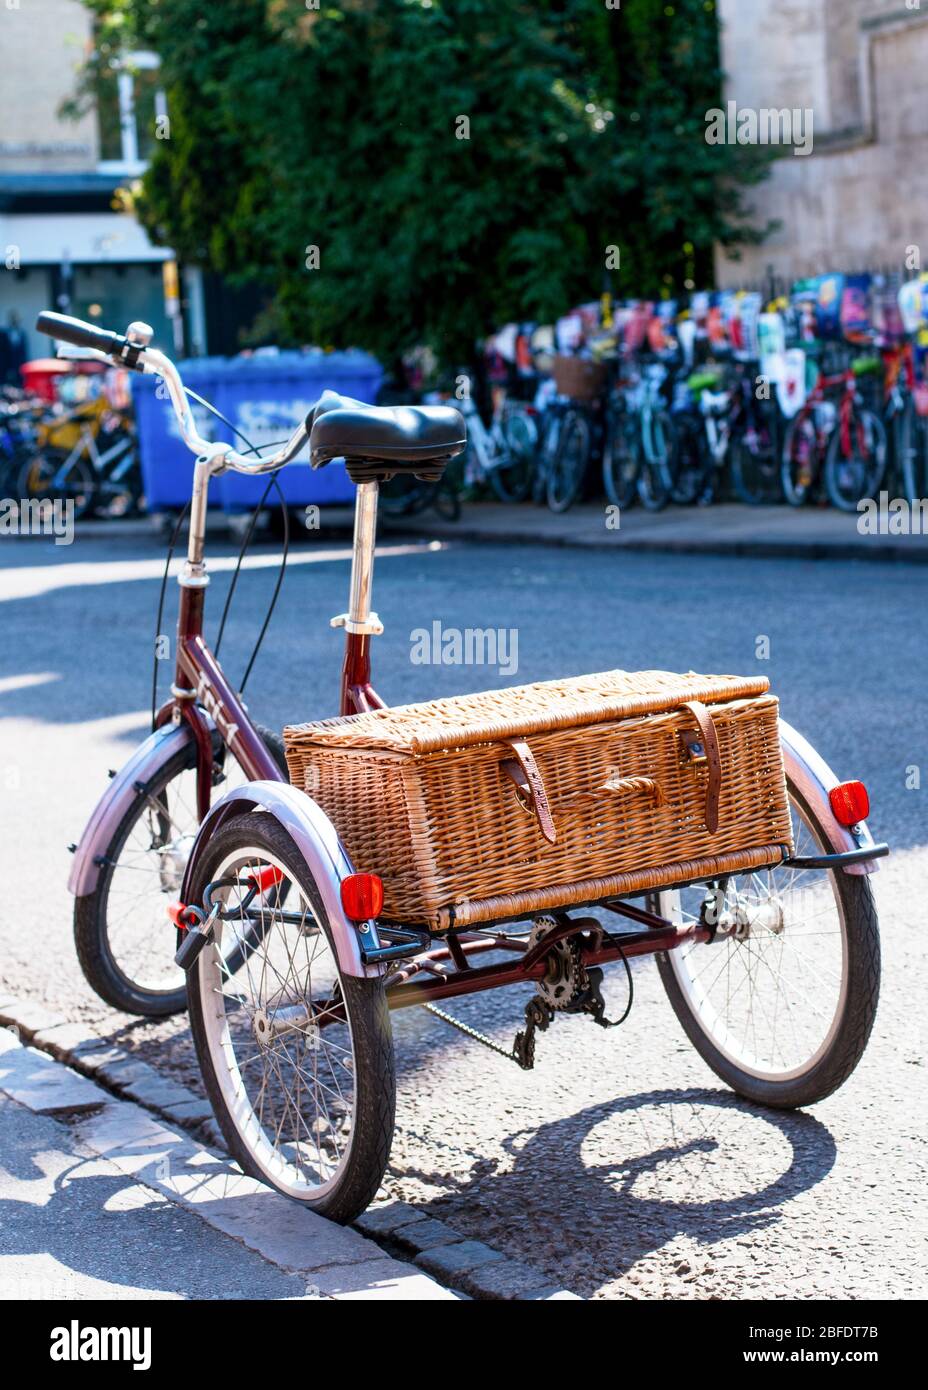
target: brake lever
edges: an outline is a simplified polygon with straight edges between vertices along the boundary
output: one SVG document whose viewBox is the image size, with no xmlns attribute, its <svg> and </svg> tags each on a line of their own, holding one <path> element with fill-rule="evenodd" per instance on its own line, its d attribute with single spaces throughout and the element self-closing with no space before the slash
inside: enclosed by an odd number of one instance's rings
<svg viewBox="0 0 928 1390">
<path fill-rule="evenodd" d="M 113 361 L 109 355 L 95 348 L 81 347 L 58 341 L 57 346 L 57 354 L 59 358 L 69 360 L 97 360 L 113 366 Z"/>
</svg>

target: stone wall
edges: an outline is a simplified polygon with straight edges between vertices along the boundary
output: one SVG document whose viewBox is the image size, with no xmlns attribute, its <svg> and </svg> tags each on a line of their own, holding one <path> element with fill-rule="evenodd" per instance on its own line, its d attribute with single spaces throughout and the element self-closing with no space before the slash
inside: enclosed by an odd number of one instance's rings
<svg viewBox="0 0 928 1390">
<path fill-rule="evenodd" d="M 717 273 L 720 286 L 763 285 L 769 270 L 782 279 L 831 270 L 901 267 L 914 245 L 928 257 L 928 102 L 925 73 L 928 69 L 928 0 L 918 9 L 900 0 L 719 0 L 727 96 L 743 107 L 810 107 L 814 113 L 815 148 L 807 158 L 786 153 L 775 162 L 769 180 L 748 193 L 757 226 L 778 219 L 783 225 L 761 247 L 745 249 L 739 262 L 717 252 Z"/>
<path fill-rule="evenodd" d="M 77 68 L 81 65 L 91 38 L 91 16 L 78 0 L 19 0 L 19 5 L 0 4 L 0 172 L 30 174 L 50 172 L 82 172 L 96 169 L 99 145 L 95 113 L 76 123 L 61 121 L 57 113 L 61 102 L 73 94 Z"/>
</svg>

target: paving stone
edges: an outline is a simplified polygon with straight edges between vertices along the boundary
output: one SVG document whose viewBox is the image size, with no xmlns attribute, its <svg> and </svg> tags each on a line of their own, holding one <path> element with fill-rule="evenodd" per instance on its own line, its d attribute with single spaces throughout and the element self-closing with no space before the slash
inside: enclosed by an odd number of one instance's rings
<svg viewBox="0 0 928 1390">
<path fill-rule="evenodd" d="M 443 1287 L 414 1267 L 382 1255 L 381 1258 L 345 1266 L 332 1266 L 310 1276 L 309 1283 L 319 1294 L 341 1300 L 458 1301 L 454 1293 Z"/>
<path fill-rule="evenodd" d="M 194 1141 L 168 1129 L 143 1108 L 129 1101 L 120 1101 L 112 1104 L 100 1115 L 87 1120 L 80 1126 L 80 1137 L 93 1151 L 111 1159 L 126 1173 L 133 1174 L 166 1158 L 179 1167 L 199 1150 Z"/>
<path fill-rule="evenodd" d="M 4 1039 L 4 1049 L 0 1058 L 0 1090 L 14 1100 L 40 1115 L 54 1115 L 99 1109 L 106 1104 L 108 1097 L 84 1077 L 54 1061 L 41 1052 L 18 1044 L 11 1047 Z M 15 1037 L 11 1032 L 6 1037 Z"/>
<path fill-rule="evenodd" d="M 14 1026 L 19 1029 L 26 1038 L 31 1038 L 33 1034 L 39 1031 L 64 1024 L 67 1020 L 38 1003 L 32 1001 L 15 999 L 0 1008 L 0 1023 Z"/>
<path fill-rule="evenodd" d="M 223 1174 L 197 1176 L 196 1184 L 185 1191 L 185 1175 L 179 1173 L 170 1190 L 180 1195 L 214 1226 L 235 1237 L 273 1262 L 291 1270 L 310 1274 L 329 1266 L 369 1263 L 385 1258 L 380 1248 L 353 1230 L 335 1224 L 279 1194 L 251 1180 L 227 1172 Z"/>
<path fill-rule="evenodd" d="M 458 1282 L 463 1275 L 479 1266 L 502 1260 L 503 1256 L 480 1241 L 463 1241 L 453 1245 L 442 1246 L 426 1251 L 417 1256 L 416 1263 L 430 1273 L 453 1284 Z"/>
<path fill-rule="evenodd" d="M 202 1104 L 195 1095 L 182 1085 L 152 1071 L 151 1075 L 132 1082 L 123 1088 L 126 1095 L 144 1105 L 160 1110 L 165 1110 L 172 1106 L 188 1104 Z"/>
<path fill-rule="evenodd" d="M 393 1229 L 389 1235 L 403 1248 L 418 1252 L 438 1247 L 461 1243 L 463 1238 L 459 1233 L 443 1222 L 432 1218 L 426 1218 Z"/>
<path fill-rule="evenodd" d="M 373 1236 L 390 1234 L 398 1228 L 408 1226 L 412 1223 L 429 1219 L 424 1212 L 408 1203 L 399 1201 L 370 1208 L 359 1216 L 354 1225 L 364 1233 Z"/>
<path fill-rule="evenodd" d="M 93 1075 L 102 1074 L 104 1068 L 127 1060 L 125 1051 L 111 1045 L 95 1046 L 89 1040 L 75 1047 L 71 1055 L 71 1059 L 81 1070 Z"/>
<path fill-rule="evenodd" d="M 195 1125 L 211 1120 L 213 1116 L 212 1109 L 208 1102 L 196 1097 L 191 1097 L 191 1099 L 165 1105 L 163 1109 L 167 1117 L 185 1125 Z"/>
<path fill-rule="evenodd" d="M 527 1265 L 515 1260 L 503 1259 L 483 1264 L 462 1274 L 462 1287 L 468 1292 L 480 1297 L 508 1300 L 521 1299 L 546 1287 L 550 1288 L 550 1277 Z"/>
<path fill-rule="evenodd" d="M 556 1286 L 551 1286 L 519 1296 L 519 1301 L 584 1301 L 580 1296 Z"/>
<path fill-rule="evenodd" d="M 97 1068 L 97 1074 L 108 1084 L 123 1091 L 130 1086 L 142 1084 L 147 1080 L 152 1082 L 159 1079 L 159 1075 L 153 1068 L 143 1061 L 120 1054 L 115 1061 L 110 1061 Z"/>
<path fill-rule="evenodd" d="M 106 1040 L 88 1034 L 85 1026 L 78 1023 L 62 1023 L 51 1027 L 42 1029 L 34 1034 L 32 1040 L 34 1045 L 52 1053 L 56 1057 L 69 1061 L 81 1054 L 83 1050 L 93 1043 L 98 1050 L 108 1045 Z"/>
</svg>

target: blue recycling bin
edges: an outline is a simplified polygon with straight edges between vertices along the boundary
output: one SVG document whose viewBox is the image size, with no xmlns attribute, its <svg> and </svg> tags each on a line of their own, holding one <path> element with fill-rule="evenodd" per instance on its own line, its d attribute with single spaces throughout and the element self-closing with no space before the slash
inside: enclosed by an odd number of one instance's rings
<svg viewBox="0 0 928 1390">
<path fill-rule="evenodd" d="M 375 399 L 383 374 L 380 364 L 371 355 L 358 351 L 320 353 L 287 352 L 229 359 L 201 359 L 181 365 L 184 381 L 216 406 L 259 450 L 284 442 L 327 388 L 369 403 Z M 150 510 L 180 506 L 189 498 L 193 459 L 181 439 L 169 402 L 158 398 L 154 378 L 140 378 L 135 393 L 144 484 Z M 315 471 L 302 459 L 287 466 L 277 478 L 289 506 L 346 504 L 354 501 L 354 488 L 341 461 Z M 262 497 L 268 479 L 228 472 L 212 485 L 210 500 L 230 513 L 252 509 Z M 204 437 L 245 446 L 222 423 L 194 404 L 194 412 Z"/>
<path fill-rule="evenodd" d="M 181 508 L 190 500 L 194 459 L 182 436 L 167 392 L 162 382 L 154 376 L 132 376 L 130 381 L 137 425 L 144 494 L 148 511 Z M 208 400 L 215 402 L 227 362 L 225 358 L 201 358 L 180 364 L 185 384 Z M 210 441 L 231 442 L 232 434 L 216 417 L 195 402 L 190 403 L 199 433 Z M 215 505 L 220 499 L 211 496 L 210 501 Z"/>
</svg>

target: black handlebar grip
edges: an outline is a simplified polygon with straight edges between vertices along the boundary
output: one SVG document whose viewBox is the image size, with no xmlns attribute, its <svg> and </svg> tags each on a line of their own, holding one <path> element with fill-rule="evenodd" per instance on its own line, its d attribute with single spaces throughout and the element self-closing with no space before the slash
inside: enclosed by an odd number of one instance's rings
<svg viewBox="0 0 928 1390">
<path fill-rule="evenodd" d="M 44 311 L 37 316 L 36 331 L 79 347 L 96 349 L 107 354 L 119 353 L 125 345 L 125 338 L 115 333 L 97 328 L 79 319 L 49 311 Z"/>
</svg>

